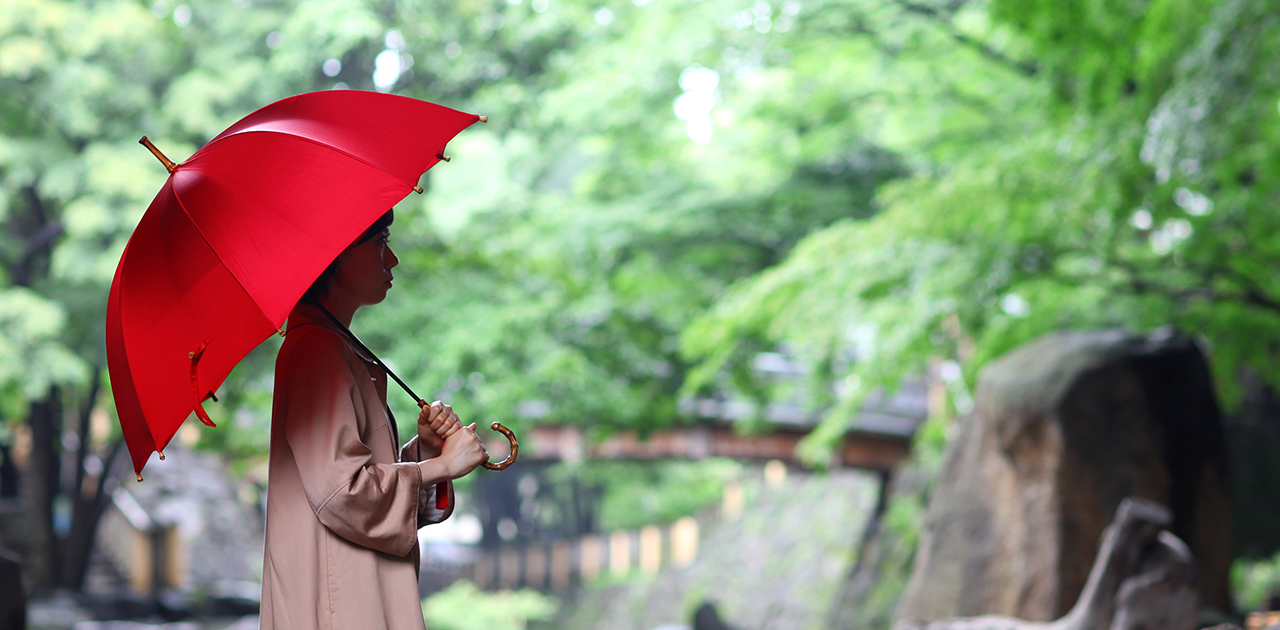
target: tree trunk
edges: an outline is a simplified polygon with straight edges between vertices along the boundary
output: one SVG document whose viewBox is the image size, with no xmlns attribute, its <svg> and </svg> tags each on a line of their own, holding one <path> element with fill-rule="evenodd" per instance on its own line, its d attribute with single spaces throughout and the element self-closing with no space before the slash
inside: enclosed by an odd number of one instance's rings
<svg viewBox="0 0 1280 630">
<path fill-rule="evenodd" d="M 74 482 L 68 492 L 71 505 L 71 525 L 60 547 L 63 553 L 58 583 L 60 587 L 77 590 L 82 586 L 98 518 L 101 512 L 98 506 L 101 485 L 99 476 L 86 475 L 85 463 L 91 454 L 90 417 L 100 386 L 100 369 L 95 369 L 89 392 L 78 408 L 76 433 L 79 438 L 74 461 Z M 91 487 L 86 488 L 86 482 L 90 483 Z"/>
<path fill-rule="evenodd" d="M 32 402 L 29 406 L 28 422 L 31 429 L 32 440 L 29 469 L 23 481 L 27 489 L 26 495 L 35 523 L 35 539 L 31 541 L 27 561 L 34 592 L 50 588 L 59 583 L 57 572 L 59 568 L 54 519 L 54 503 L 59 490 L 62 423 L 62 407 L 59 387 L 53 387 L 44 399 Z"/>
<path fill-rule="evenodd" d="M 115 470 L 119 454 L 124 450 L 124 443 L 121 438 L 110 445 L 101 475 L 84 475 L 88 485 L 76 488 L 71 527 L 62 545 L 64 552 L 60 583 L 63 588 L 79 591 L 84 588 L 87 571 L 95 543 L 98 524 L 109 502 L 112 481 L 115 477 Z"/>
<path fill-rule="evenodd" d="M 96 474 L 87 474 L 84 463 L 94 454 L 89 436 L 90 415 L 100 392 L 100 370 L 95 370 L 93 384 L 78 410 L 75 429 L 80 443 L 74 453 L 63 453 L 62 439 L 64 426 L 62 392 L 54 386 L 46 398 L 30 404 L 28 420 L 32 434 L 30 466 L 22 481 L 26 497 L 35 521 L 35 537 L 31 542 L 27 561 L 34 592 L 57 588 L 79 591 L 83 588 L 99 522 L 109 500 L 109 483 L 124 445 L 122 440 L 117 440 L 108 447 L 102 469 Z M 66 531 L 59 531 L 56 506 L 60 496 L 67 501 L 69 523 L 65 523 Z M 64 470 L 63 457 L 70 454 L 65 464 L 75 470 Z"/>
<path fill-rule="evenodd" d="M 34 519 L 34 534 L 26 560 L 34 591 L 56 588 L 82 589 L 99 521 L 107 503 L 106 480 L 111 479 L 112 467 L 121 444 L 109 446 L 106 463 L 96 475 L 87 475 L 84 466 L 93 452 L 89 434 L 90 416 L 100 392 L 103 366 L 97 365 L 91 372 L 90 387 L 79 407 L 75 432 L 80 442 L 73 453 L 63 453 L 63 393 L 58 385 L 51 387 L 44 398 L 30 403 L 28 417 L 32 438 L 29 467 L 19 483 Z M 3 262 L 13 286 L 33 288 L 48 280 L 53 247 L 64 232 L 64 227 L 40 196 L 38 181 L 22 189 L 25 212 L 16 213 L 7 223 L 10 231 L 22 245 L 16 256 Z M 59 500 L 65 500 L 67 510 L 60 515 L 71 520 L 60 533 L 57 521 Z"/>
</svg>

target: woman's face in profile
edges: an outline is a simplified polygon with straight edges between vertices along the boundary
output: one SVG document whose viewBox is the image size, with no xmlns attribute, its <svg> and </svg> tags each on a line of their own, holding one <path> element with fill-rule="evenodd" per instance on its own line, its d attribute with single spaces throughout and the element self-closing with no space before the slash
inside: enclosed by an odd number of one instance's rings
<svg viewBox="0 0 1280 630">
<path fill-rule="evenodd" d="M 389 245 L 389 228 L 368 239 L 350 247 L 341 254 L 336 274 L 328 292 L 330 296 L 340 293 L 351 298 L 360 306 L 375 304 L 383 301 L 392 285 L 393 275 L 391 271 L 399 262 Z"/>
</svg>

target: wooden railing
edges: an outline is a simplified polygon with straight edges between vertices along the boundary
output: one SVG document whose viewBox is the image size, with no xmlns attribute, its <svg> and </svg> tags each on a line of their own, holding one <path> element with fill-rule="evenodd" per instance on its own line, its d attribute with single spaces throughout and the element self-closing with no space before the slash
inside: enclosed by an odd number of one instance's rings
<svg viewBox="0 0 1280 630">
<path fill-rule="evenodd" d="M 1272 627 L 1277 624 L 1280 624 L 1280 611 L 1264 611 L 1249 613 L 1246 619 L 1246 630 L 1261 630 Z"/>
<path fill-rule="evenodd" d="M 808 433 L 809 427 L 779 427 L 763 434 L 747 436 L 740 435 L 730 425 L 708 425 L 653 431 L 642 439 L 633 432 L 622 432 L 596 444 L 588 444 L 582 427 L 559 425 L 538 425 L 530 428 L 523 438 L 528 447 L 520 453 L 528 459 L 578 461 L 589 458 L 616 459 L 700 459 L 708 457 L 723 457 L 751 461 L 777 460 L 792 464 L 801 464 L 796 447 Z M 852 431 L 843 437 L 836 450 L 834 465 L 875 470 L 888 470 L 909 456 L 911 436 Z"/>
<path fill-rule="evenodd" d="M 481 550 L 464 562 L 440 562 L 431 560 L 430 554 L 425 555 L 422 577 L 429 590 L 439 590 L 455 579 L 468 579 L 484 590 L 506 590 L 529 588 L 546 592 L 557 592 L 601 578 L 656 574 L 665 568 L 688 566 L 694 562 L 699 552 L 701 537 L 709 525 L 738 520 L 745 511 L 745 490 L 739 481 L 726 484 L 717 507 L 665 524 L 578 537 L 574 539 L 510 545 L 491 550 Z M 763 482 L 767 488 L 782 488 L 788 474 L 786 465 L 775 459 L 763 467 Z"/>
<path fill-rule="evenodd" d="M 143 595 L 164 589 L 178 589 L 188 586 L 188 570 L 186 549 L 177 527 L 173 524 L 160 522 L 154 518 L 122 487 L 112 492 L 112 505 L 103 515 L 99 536 L 102 545 L 101 550 L 126 577 L 132 592 Z"/>
<path fill-rule="evenodd" d="M 582 537 L 575 539 L 506 547 L 482 552 L 463 575 L 482 589 L 499 590 L 526 588 L 547 591 L 558 591 L 608 575 L 621 577 L 634 573 L 653 574 L 668 566 L 686 566 L 694 560 L 698 551 L 699 523 L 692 517 L 687 517 L 670 524 Z"/>
</svg>

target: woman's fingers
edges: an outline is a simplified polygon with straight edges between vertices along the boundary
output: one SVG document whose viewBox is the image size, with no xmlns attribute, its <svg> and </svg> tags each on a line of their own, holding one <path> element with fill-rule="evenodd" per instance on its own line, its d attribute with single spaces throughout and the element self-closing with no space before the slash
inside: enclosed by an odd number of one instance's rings
<svg viewBox="0 0 1280 630">
<path fill-rule="evenodd" d="M 419 426 L 430 426 L 435 419 L 439 417 L 445 407 L 441 401 L 435 401 L 430 404 L 420 408 L 419 416 L 418 420 Z"/>
<path fill-rule="evenodd" d="M 445 439 L 444 450 L 442 455 L 446 460 L 454 478 L 465 476 L 489 458 L 483 444 L 475 432 L 473 424 L 466 427 L 460 426 L 452 435 Z"/>
<path fill-rule="evenodd" d="M 418 422 L 419 456 L 428 459 L 438 457 L 444 444 L 444 438 L 436 428 L 442 421 L 444 414 L 444 405 L 438 400 L 429 405 L 425 405 L 420 408 Z"/>
<path fill-rule="evenodd" d="M 475 423 L 472 423 L 466 427 L 470 435 L 470 436 L 478 450 L 473 468 L 479 465 L 488 459 L 488 454 L 487 450 L 475 431 Z"/>
<path fill-rule="evenodd" d="M 436 401 L 431 404 L 421 408 L 419 416 L 419 424 L 423 426 L 429 426 L 435 429 L 441 427 L 451 415 L 456 418 L 456 415 L 450 406 L 439 401 Z"/>
<path fill-rule="evenodd" d="M 454 433 L 462 426 L 458 416 L 451 406 L 440 401 L 436 401 L 427 406 L 421 407 L 419 415 L 419 427 L 428 429 L 442 438 L 446 438 Z"/>
<path fill-rule="evenodd" d="M 461 426 L 460 421 L 456 413 L 451 408 L 442 420 L 440 426 L 437 430 L 442 437 L 446 437 L 456 432 Z"/>
</svg>

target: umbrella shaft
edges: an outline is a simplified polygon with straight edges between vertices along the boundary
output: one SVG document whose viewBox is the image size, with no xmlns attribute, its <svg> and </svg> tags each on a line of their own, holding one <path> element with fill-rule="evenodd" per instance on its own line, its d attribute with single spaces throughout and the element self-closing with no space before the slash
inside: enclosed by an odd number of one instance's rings
<svg viewBox="0 0 1280 630">
<path fill-rule="evenodd" d="M 411 396 L 418 405 L 424 405 L 424 401 L 391 370 L 364 344 L 339 320 L 324 307 L 317 302 L 316 306 L 359 348 L 372 357 L 376 364 L 400 386 L 407 393 Z"/>
</svg>

